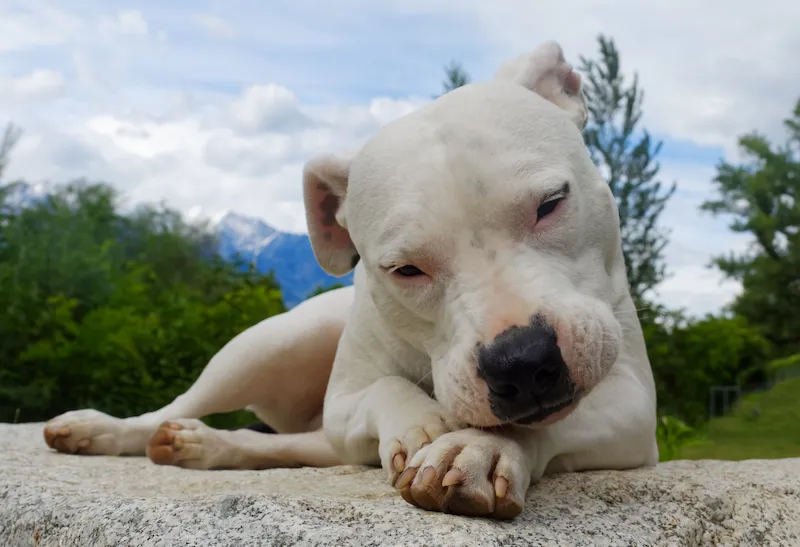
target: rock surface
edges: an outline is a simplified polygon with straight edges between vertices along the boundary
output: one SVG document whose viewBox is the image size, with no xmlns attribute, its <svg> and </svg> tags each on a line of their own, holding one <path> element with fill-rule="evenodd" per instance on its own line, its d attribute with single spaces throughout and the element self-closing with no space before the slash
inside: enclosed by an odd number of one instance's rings
<svg viewBox="0 0 800 547">
<path fill-rule="evenodd" d="M 356 467 L 258 471 L 193 471 L 156 465 L 145 459 L 62 455 L 49 451 L 42 439 L 42 424 L 0 425 L 0 546 L 33 546 L 169 546 L 330 545 L 509 546 L 513 545 L 592 546 L 710 545 L 785 546 L 800 545 L 800 459 L 740 462 L 672 462 L 647 470 L 568 474 L 545 479 L 530 490 L 524 514 L 509 523 L 424 512 L 407 504 L 387 485 L 383 471 Z"/>
</svg>

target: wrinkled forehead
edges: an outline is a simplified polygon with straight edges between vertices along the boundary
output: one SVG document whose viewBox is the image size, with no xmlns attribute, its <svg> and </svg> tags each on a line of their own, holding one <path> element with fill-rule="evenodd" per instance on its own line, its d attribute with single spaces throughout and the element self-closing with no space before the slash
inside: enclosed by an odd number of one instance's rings
<svg viewBox="0 0 800 547">
<path fill-rule="evenodd" d="M 403 217 L 411 223 L 424 218 L 428 223 L 440 220 L 443 225 L 453 226 L 459 215 L 495 215 L 504 208 L 556 186 L 573 177 L 574 155 L 584 147 L 580 132 L 559 108 L 522 87 L 495 83 L 466 86 L 442 97 L 432 104 L 387 125 L 364 146 L 353 162 L 348 190 L 347 222 L 367 222 L 377 228 L 381 223 L 397 231 Z M 375 203 L 390 204 L 380 208 L 380 217 L 368 206 Z"/>
</svg>

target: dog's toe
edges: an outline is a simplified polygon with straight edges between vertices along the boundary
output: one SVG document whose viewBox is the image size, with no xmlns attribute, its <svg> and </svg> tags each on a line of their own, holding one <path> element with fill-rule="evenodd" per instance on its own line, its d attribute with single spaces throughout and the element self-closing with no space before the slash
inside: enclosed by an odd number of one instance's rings
<svg viewBox="0 0 800 547">
<path fill-rule="evenodd" d="M 437 415 L 430 415 L 419 421 L 422 425 L 415 425 L 410 427 L 381 448 L 383 467 L 388 470 L 390 481 L 393 486 L 397 483 L 400 475 L 405 469 L 411 459 L 423 448 L 427 446 L 437 438 L 451 430 L 451 426 L 444 417 Z"/>
<path fill-rule="evenodd" d="M 164 422 L 148 441 L 146 453 L 150 460 L 156 464 L 176 466 L 193 469 L 211 469 L 221 465 L 219 456 L 230 452 L 222 436 L 226 433 L 212 429 L 199 420 L 182 419 Z"/>
<path fill-rule="evenodd" d="M 121 441 L 126 433 L 126 428 L 122 420 L 91 409 L 68 412 L 48 421 L 43 429 L 43 436 L 47 446 L 59 452 L 73 454 L 110 455 L 116 455 L 120 453 L 122 445 Z"/>
<path fill-rule="evenodd" d="M 180 441 L 176 441 L 175 430 L 169 422 L 162 424 L 148 442 L 146 453 L 149 459 L 153 462 L 160 465 L 176 465 L 177 458 L 181 443 Z"/>
<path fill-rule="evenodd" d="M 526 469 L 520 448 L 510 441 L 479 433 L 472 434 L 467 430 L 444 435 L 429 445 L 423 447 L 409 463 L 409 467 L 398 477 L 395 487 L 407 502 L 427 510 L 473 516 L 489 516 L 500 519 L 514 518 L 522 511 L 525 493 L 530 480 L 530 474 Z"/>
</svg>

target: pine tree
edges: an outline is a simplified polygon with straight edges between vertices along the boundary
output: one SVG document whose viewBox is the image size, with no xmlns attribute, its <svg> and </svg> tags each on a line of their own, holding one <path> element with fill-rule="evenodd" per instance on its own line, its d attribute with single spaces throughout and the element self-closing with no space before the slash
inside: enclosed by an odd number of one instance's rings
<svg viewBox="0 0 800 547">
<path fill-rule="evenodd" d="M 654 160 L 660 151 L 662 142 L 654 143 L 646 130 L 639 127 L 644 96 L 635 73 L 630 83 L 626 82 L 621 72 L 620 57 L 613 40 L 600 34 L 598 38 L 600 52 L 598 61 L 581 56 L 581 70 L 584 74 L 584 91 L 589 112 L 589 121 L 583 137 L 593 159 L 608 182 L 618 204 L 622 242 L 631 292 L 638 304 L 646 300 L 647 294 L 667 276 L 663 253 L 668 240 L 668 232 L 658 226 L 658 219 L 675 190 L 675 183 L 665 188 L 657 178 L 660 165 Z"/>
<path fill-rule="evenodd" d="M 789 134 L 784 145 L 773 146 L 765 137 L 754 132 L 738 139 L 745 160 L 742 164 L 720 163 L 715 181 L 718 197 L 703 204 L 702 208 L 716 215 L 724 215 L 731 219 L 729 227 L 735 232 L 752 235 L 754 242 L 746 252 L 717 257 L 713 263 L 728 277 L 742 282 L 743 291 L 733 303 L 733 310 L 763 328 L 768 337 L 784 351 L 800 351 L 800 237 L 800 124 L 800 99 L 791 117 L 784 122 Z"/>
<path fill-rule="evenodd" d="M 444 67 L 445 73 L 445 78 L 442 83 L 442 94 L 434 97 L 436 98 L 471 82 L 471 78 L 469 75 L 460 63 L 456 61 L 452 61 Z"/>
</svg>

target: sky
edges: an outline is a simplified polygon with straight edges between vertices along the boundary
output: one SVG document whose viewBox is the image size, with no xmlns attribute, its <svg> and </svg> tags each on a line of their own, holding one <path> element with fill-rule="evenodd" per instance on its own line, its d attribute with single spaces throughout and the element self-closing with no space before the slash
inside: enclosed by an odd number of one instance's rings
<svg viewBox="0 0 800 547">
<path fill-rule="evenodd" d="M 305 232 L 301 187 L 302 164 L 317 154 L 336 152 L 360 145 L 382 125 L 426 103 L 442 89 L 443 66 L 451 60 L 461 61 L 474 80 L 489 80 L 500 63 L 552 38 L 560 43 L 569 62 L 596 56 L 599 33 L 615 38 L 627 78 L 637 73 L 644 95 L 642 126 L 665 144 L 659 157 L 661 181 L 678 186 L 660 221 L 671 234 L 666 253 L 669 276 L 656 290 L 659 302 L 697 314 L 717 311 L 732 299 L 740 287 L 708 266 L 713 255 L 746 249 L 750 240 L 727 230 L 727 220 L 699 212 L 699 204 L 713 196 L 713 178 L 720 158 L 738 162 L 737 136 L 755 130 L 779 142 L 783 137 L 782 125 L 800 94 L 800 2 L 788 0 L 706 0 L 699 2 L 684 0 L 562 0 L 558 2 L 451 0 L 342 0 L 334 3 L 321 0 L 197 0 L 192 2 L 69 0 L 5 0 L 0 3 L 0 124 L 13 122 L 24 130 L 5 177 L 55 183 L 81 177 L 113 183 L 129 203 L 164 202 L 194 218 L 213 217 L 227 211 L 255 216 L 284 231 Z"/>
</svg>

